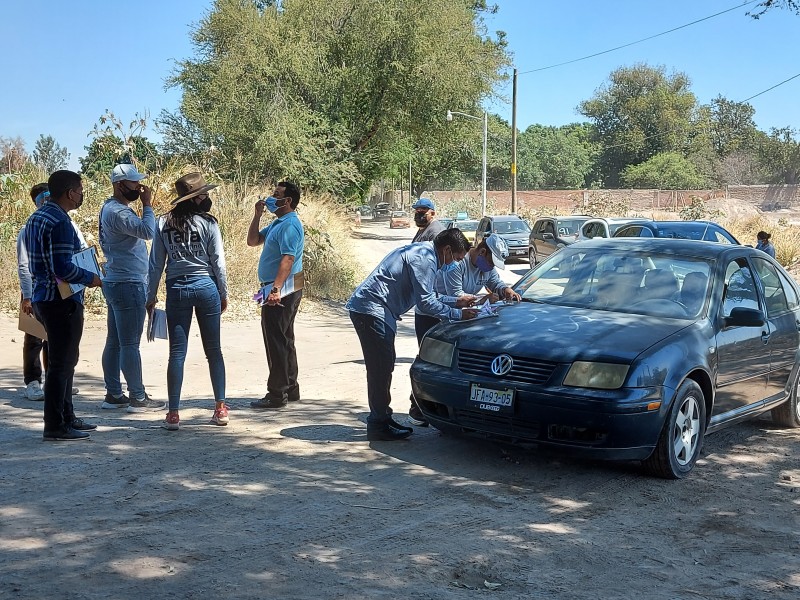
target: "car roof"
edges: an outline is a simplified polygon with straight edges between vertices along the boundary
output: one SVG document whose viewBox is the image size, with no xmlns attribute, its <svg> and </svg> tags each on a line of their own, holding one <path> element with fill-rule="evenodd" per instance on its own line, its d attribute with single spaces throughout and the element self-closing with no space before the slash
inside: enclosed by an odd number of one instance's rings
<svg viewBox="0 0 800 600">
<path fill-rule="evenodd" d="M 497 221 L 525 220 L 518 215 L 514 214 L 512 215 L 487 215 L 486 218 L 490 218 Z"/>
<path fill-rule="evenodd" d="M 623 238 L 595 238 L 591 240 L 583 240 L 569 246 L 570 249 L 591 248 L 609 250 L 639 251 L 648 252 L 657 252 L 682 256 L 690 256 L 711 259 L 717 258 L 724 254 L 733 252 L 739 255 L 743 253 L 754 254 L 759 251 L 745 246 L 728 244 L 720 244 L 712 241 L 656 238 L 627 237 Z"/>
<path fill-rule="evenodd" d="M 560 215 L 558 216 L 543 216 L 536 219 L 537 221 L 542 220 L 574 220 L 578 219 L 587 220 L 592 219 L 592 217 L 585 215 Z"/>
<path fill-rule="evenodd" d="M 642 217 L 622 218 L 624 217 L 594 217 L 590 219 L 592 220 L 603 221 L 607 223 L 613 224 L 624 223 L 648 223 L 653 220 Z"/>
</svg>

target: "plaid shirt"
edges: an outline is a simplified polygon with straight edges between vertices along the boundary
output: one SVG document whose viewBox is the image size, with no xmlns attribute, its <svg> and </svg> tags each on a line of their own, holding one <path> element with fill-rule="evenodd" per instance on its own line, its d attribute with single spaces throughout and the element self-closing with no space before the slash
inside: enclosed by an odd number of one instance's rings
<svg viewBox="0 0 800 600">
<path fill-rule="evenodd" d="M 61 296 L 58 290 L 56 278 L 67 282 L 88 285 L 93 281 L 94 274 L 75 265 L 72 261 L 73 254 L 81 249 L 80 242 L 68 214 L 56 203 L 51 201 L 44 204 L 30 216 L 25 228 L 25 243 L 29 256 L 29 268 L 34 280 L 32 302 L 38 302 L 60 300 Z M 83 289 L 69 298 L 83 304 Z"/>
</svg>

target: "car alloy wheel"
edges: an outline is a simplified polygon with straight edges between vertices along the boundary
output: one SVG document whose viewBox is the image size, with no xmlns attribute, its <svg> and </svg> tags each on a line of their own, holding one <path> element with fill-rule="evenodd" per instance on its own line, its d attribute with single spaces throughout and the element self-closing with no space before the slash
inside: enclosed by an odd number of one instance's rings
<svg viewBox="0 0 800 600">
<path fill-rule="evenodd" d="M 533 248 L 529 248 L 529 263 L 532 267 L 538 263 L 536 253 L 534 249 Z"/>
<path fill-rule="evenodd" d="M 793 385 L 788 397 L 787 401 L 778 406 L 771 411 L 772 418 L 775 423 L 781 426 L 791 428 L 796 428 L 800 427 L 800 394 L 798 394 L 798 387 L 800 384 L 800 366 L 796 366 L 796 373 Z"/>
<path fill-rule="evenodd" d="M 702 448 L 706 425 L 706 410 L 704 398 L 701 388 L 695 381 L 688 379 L 679 386 L 665 421 L 655 449 L 644 463 L 645 467 L 653 474 L 668 479 L 679 479 L 688 475 L 693 468 Z"/>
</svg>

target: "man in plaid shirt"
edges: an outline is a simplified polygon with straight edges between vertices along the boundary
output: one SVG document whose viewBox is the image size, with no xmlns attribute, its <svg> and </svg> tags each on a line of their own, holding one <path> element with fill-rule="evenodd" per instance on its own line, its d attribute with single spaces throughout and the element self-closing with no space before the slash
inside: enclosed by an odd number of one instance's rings
<svg viewBox="0 0 800 600">
<path fill-rule="evenodd" d="M 29 267 L 34 280 L 32 303 L 34 314 L 47 330 L 49 350 L 49 366 L 44 388 L 44 441 L 87 439 L 95 426 L 75 417 L 72 400 L 72 386 L 75 367 L 78 360 L 79 346 L 83 331 L 83 289 L 64 300 L 58 290 L 58 280 L 94 287 L 101 286 L 101 281 L 97 275 L 75 265 L 72 261 L 73 254 L 80 250 L 80 243 L 67 211 L 79 208 L 83 202 L 83 188 L 81 178 L 77 173 L 65 170 L 53 172 L 48 181 L 51 200 L 32 214 L 26 225 L 26 244 L 29 254 Z"/>
</svg>

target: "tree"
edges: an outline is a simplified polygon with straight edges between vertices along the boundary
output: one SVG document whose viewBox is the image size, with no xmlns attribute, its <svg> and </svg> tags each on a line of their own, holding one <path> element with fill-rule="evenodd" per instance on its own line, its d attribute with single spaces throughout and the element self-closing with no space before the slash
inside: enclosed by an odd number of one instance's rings
<svg viewBox="0 0 800 600">
<path fill-rule="evenodd" d="M 82 174 L 91 179 L 109 177 L 114 166 L 118 164 L 137 162 L 142 170 L 152 170 L 158 160 L 158 151 L 154 144 L 142 136 L 132 136 L 126 141 L 109 132 L 94 138 L 89 145 L 85 147 L 86 156 L 79 158 Z"/>
<path fill-rule="evenodd" d="M 622 181 L 627 187 L 638 188 L 679 189 L 700 189 L 704 187 L 706 182 L 691 162 L 679 154 L 672 152 L 666 152 L 654 156 L 641 164 L 628 166 L 622 174 Z"/>
<path fill-rule="evenodd" d="M 800 184 L 800 142 L 797 138 L 798 132 L 789 127 L 782 128 L 772 128 L 770 136 L 764 139 L 759 150 L 760 160 L 762 167 L 768 175 L 770 182 L 784 184 Z"/>
<path fill-rule="evenodd" d="M 34 164 L 47 173 L 66 168 L 68 164 L 70 156 L 66 148 L 59 145 L 52 136 L 41 134 L 36 143 L 32 156 Z"/>
<path fill-rule="evenodd" d="M 605 187 L 613 187 L 620 182 L 620 173 L 628 166 L 639 164 L 661 152 L 680 152 L 686 147 L 692 127 L 692 117 L 696 102 L 695 95 L 689 90 L 690 80 L 684 73 L 667 74 L 664 67 L 651 67 L 645 64 L 638 64 L 631 67 L 623 67 L 612 72 L 606 85 L 595 93 L 593 97 L 578 106 L 578 111 L 590 119 L 595 129 L 595 139 L 602 147 L 599 158 L 599 166 Z"/>
<path fill-rule="evenodd" d="M 28 161 L 28 155 L 26 151 L 24 142 L 20 137 L 10 138 L 0 137 L 0 173 L 16 173 L 22 170 Z"/>
<path fill-rule="evenodd" d="M 559 127 L 549 127 L 536 124 L 529 127 L 518 137 L 518 183 L 522 189 L 555 188 L 577 188 L 588 187 L 591 183 L 591 175 L 596 147 L 591 141 L 592 129 L 588 123 L 578 123 Z"/>
<path fill-rule="evenodd" d="M 716 178 L 719 183 L 726 185 L 752 185 L 764 182 L 764 176 L 757 156 L 753 153 L 742 151 L 730 153 L 721 160 L 717 168 Z"/>
<path fill-rule="evenodd" d="M 800 15 L 800 1 L 794 0 L 764 0 L 757 4 L 753 12 L 746 13 L 755 19 L 759 19 L 766 12 L 774 8 L 785 9 L 793 11 L 798 15 Z"/>
<path fill-rule="evenodd" d="M 711 142 L 716 153 L 722 158 L 734 152 L 753 150 L 757 129 L 753 118 L 755 111 L 751 104 L 731 101 L 720 95 L 711 101 L 710 110 Z"/>
<path fill-rule="evenodd" d="M 181 63 L 170 84 L 182 88 L 181 120 L 162 120 L 168 145 L 181 134 L 183 139 L 214 140 L 221 168 L 238 169 L 252 176 L 276 178 L 288 176 L 311 188 L 362 195 L 372 181 L 409 160 L 392 150 L 399 140 L 407 149 L 442 145 L 454 135 L 443 117 L 448 108 L 477 113 L 480 101 L 491 94 L 494 83 L 501 78 L 500 69 L 508 62 L 501 34 L 495 41 L 487 36 L 481 20 L 482 3 L 461 0 L 288 0 L 278 3 L 243 0 L 218 0 L 194 32 L 195 58 Z"/>
</svg>

